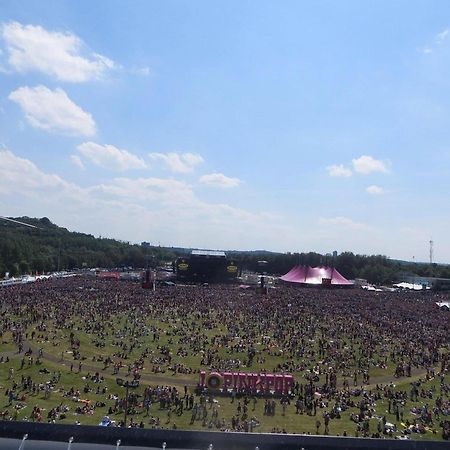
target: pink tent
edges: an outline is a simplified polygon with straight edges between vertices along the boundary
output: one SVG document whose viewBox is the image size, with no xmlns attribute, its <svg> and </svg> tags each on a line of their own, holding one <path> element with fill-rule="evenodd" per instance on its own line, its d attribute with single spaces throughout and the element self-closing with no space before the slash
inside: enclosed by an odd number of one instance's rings
<svg viewBox="0 0 450 450">
<path fill-rule="evenodd" d="M 294 267 L 286 274 L 280 278 L 282 281 L 304 285 L 316 285 L 349 286 L 353 286 L 352 282 L 344 278 L 336 269 L 326 266 L 321 266 L 313 268 L 308 266 L 302 266 L 298 265 Z"/>
</svg>

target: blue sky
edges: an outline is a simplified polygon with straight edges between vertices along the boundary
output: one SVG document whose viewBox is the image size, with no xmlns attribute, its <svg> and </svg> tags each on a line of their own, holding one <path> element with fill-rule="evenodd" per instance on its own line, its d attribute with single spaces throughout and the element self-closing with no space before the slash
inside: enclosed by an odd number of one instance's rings
<svg viewBox="0 0 450 450">
<path fill-rule="evenodd" d="M 393 258 L 427 260 L 429 238 L 435 241 L 435 261 L 449 262 L 450 112 L 450 4 L 446 1 L 313 1 L 235 1 L 219 2 L 185 1 L 2 1 L 0 16 L 0 215 L 46 216 L 69 229 L 136 242 L 144 240 L 157 244 L 222 249 L 267 249 L 279 251 L 351 251 L 364 254 L 381 253 Z"/>
</svg>

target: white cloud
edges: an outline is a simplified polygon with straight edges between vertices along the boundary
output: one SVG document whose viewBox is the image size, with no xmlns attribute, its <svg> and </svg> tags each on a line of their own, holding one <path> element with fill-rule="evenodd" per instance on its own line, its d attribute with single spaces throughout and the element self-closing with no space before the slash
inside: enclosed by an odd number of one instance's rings
<svg viewBox="0 0 450 450">
<path fill-rule="evenodd" d="M 370 229 L 370 226 L 366 224 L 356 222 L 349 218 L 338 216 L 340 217 L 328 218 L 319 218 L 319 225 L 334 226 L 338 226 L 354 230 L 366 230 Z"/>
<path fill-rule="evenodd" d="M 17 192 L 22 192 L 25 190 L 32 190 L 38 187 L 43 188 L 57 188 L 64 185 L 63 180 L 56 175 L 46 174 L 38 169 L 36 165 L 27 159 L 18 157 L 8 150 L 0 150 L 0 193 L 7 194 Z"/>
<path fill-rule="evenodd" d="M 372 195 L 379 195 L 384 193 L 384 189 L 376 185 L 371 185 L 366 188 L 366 192 Z"/>
<path fill-rule="evenodd" d="M 231 188 L 239 186 L 241 182 L 238 178 L 234 178 L 228 177 L 221 173 L 210 173 L 212 174 L 207 174 L 200 177 L 199 181 L 200 183 L 223 188 Z"/>
<path fill-rule="evenodd" d="M 121 171 L 136 169 L 145 169 L 147 166 L 144 160 L 126 150 L 120 149 L 112 145 L 102 145 L 92 142 L 85 142 L 76 147 L 83 157 L 89 160 L 96 165 L 106 169 Z"/>
<path fill-rule="evenodd" d="M 430 54 L 432 53 L 449 38 L 450 34 L 450 29 L 447 28 L 435 36 L 434 43 L 431 44 L 423 47 L 419 47 L 417 50 L 422 53 L 425 54 Z"/>
<path fill-rule="evenodd" d="M 353 168 L 355 172 L 366 175 L 374 172 L 389 173 L 389 163 L 379 160 L 374 159 L 372 156 L 364 155 L 356 159 L 353 159 L 352 162 Z"/>
<path fill-rule="evenodd" d="M 8 64 L 18 72 L 37 71 L 52 76 L 61 81 L 76 82 L 83 82 L 94 79 L 100 79 L 109 70 L 115 67 L 114 62 L 104 56 L 94 53 L 85 56 L 81 53 L 84 46 L 80 38 L 69 32 L 59 32 L 49 31 L 40 26 L 24 25 L 17 22 L 10 22 L 2 26 L 1 32 L 8 54 Z"/>
<path fill-rule="evenodd" d="M 196 166 L 204 162 L 204 160 L 199 154 L 189 153 L 185 153 L 181 154 L 174 152 L 165 154 L 163 153 L 150 153 L 149 157 L 154 160 L 159 160 L 164 162 L 164 163 L 171 171 L 179 173 L 185 173 L 192 172 Z"/>
<path fill-rule="evenodd" d="M 149 202 L 158 202 L 167 206 L 173 206 L 181 207 L 187 204 L 192 205 L 194 201 L 195 197 L 191 187 L 183 181 L 150 177 L 152 178 L 139 178 L 135 179 L 125 178 L 114 178 L 110 184 L 107 183 L 91 187 L 91 192 L 101 193 L 111 197 L 115 197 L 124 198 L 144 203 Z"/>
<path fill-rule="evenodd" d="M 272 238 L 274 233 L 286 242 L 297 233 L 282 218 L 273 216 L 262 211 L 254 212 L 219 203 L 208 203 L 198 198 L 190 185 L 180 180 L 157 178 L 116 178 L 101 184 L 94 184 L 85 188 L 66 181 L 55 175 L 47 174 L 30 161 L 16 156 L 8 151 L 1 151 L 0 156 L 0 193 L 3 199 L 2 206 L 9 215 L 47 216 L 60 225 L 73 230 L 138 242 L 143 240 L 156 239 L 169 245 L 181 245 L 204 248 L 260 248 Z"/>
<path fill-rule="evenodd" d="M 335 177 L 348 177 L 352 176 L 352 172 L 351 169 L 345 167 L 345 166 L 341 164 L 339 165 L 332 165 L 327 167 L 326 170 L 327 170 L 329 175 Z"/>
<path fill-rule="evenodd" d="M 53 91 L 44 86 L 40 85 L 33 88 L 27 87 L 21 87 L 10 93 L 8 98 L 18 104 L 22 109 L 25 114 L 27 120 L 33 127 L 43 129 L 47 131 L 72 135 L 91 136 L 95 134 L 96 128 L 92 115 L 84 111 L 70 99 L 62 89 L 57 89 Z"/>
<path fill-rule="evenodd" d="M 448 38 L 450 31 L 449 29 L 446 29 L 436 35 L 436 43 L 439 44 L 440 44 Z"/>
<path fill-rule="evenodd" d="M 139 75 L 147 77 L 151 75 L 153 73 L 151 68 L 147 66 L 143 66 L 145 67 L 139 67 L 131 69 L 131 73 L 137 75 Z"/>
<path fill-rule="evenodd" d="M 78 155 L 72 154 L 71 156 L 70 154 L 70 159 L 74 165 L 80 168 L 80 169 L 84 169 L 85 168 L 83 163 L 81 159 Z"/>
<path fill-rule="evenodd" d="M 19 203 L 22 209 L 29 199 L 30 208 L 37 204 L 39 209 L 43 204 L 49 204 L 56 208 L 60 207 L 60 201 L 64 204 L 91 205 L 92 201 L 87 191 L 72 183 L 68 182 L 57 175 L 45 173 L 37 167 L 34 163 L 27 159 L 17 156 L 9 150 L 0 150 L 0 193 L 4 198 L 13 199 L 21 198 Z"/>
<path fill-rule="evenodd" d="M 4 65 L 0 64 L 0 73 L 8 73 L 8 70 L 4 67 L 2 66 Z M 2 49 L 0 47 L 0 58 L 2 57 L 4 53 Z M 4 62 L 0 60 L 0 63 L 2 63 Z"/>
</svg>

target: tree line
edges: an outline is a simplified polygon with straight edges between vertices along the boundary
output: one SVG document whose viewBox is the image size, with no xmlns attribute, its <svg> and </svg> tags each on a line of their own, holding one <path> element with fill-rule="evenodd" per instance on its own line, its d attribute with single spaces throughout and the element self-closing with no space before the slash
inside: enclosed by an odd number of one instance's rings
<svg viewBox="0 0 450 450">
<path fill-rule="evenodd" d="M 421 263 L 413 263 L 405 261 L 393 260 L 383 255 L 360 255 L 349 252 L 342 252 L 334 257 L 313 252 L 303 253 L 287 253 L 283 254 L 267 252 L 235 252 L 233 255 L 241 267 L 254 271 L 264 271 L 271 274 L 283 275 L 296 265 L 302 265 L 314 267 L 324 265 L 336 268 L 346 278 L 352 280 L 360 278 L 375 284 L 387 284 L 401 281 L 405 274 L 427 277 L 450 278 L 450 265 L 444 265 Z M 262 260 L 268 262 L 263 267 L 258 263 Z"/>
<path fill-rule="evenodd" d="M 33 225 L 38 228 L 31 228 L 18 224 L 0 220 L 0 278 L 9 272 L 10 277 L 30 273 L 42 273 L 60 270 L 69 270 L 86 267 L 91 268 L 142 268 L 173 261 L 177 256 L 184 256 L 190 254 L 190 249 L 153 246 L 146 243 L 141 245 L 69 231 L 52 223 L 48 218 L 34 218 L 22 217 L 17 220 Z M 321 265 L 333 266 L 344 276 L 349 279 L 362 278 L 377 284 L 385 284 L 400 281 L 403 273 L 409 273 L 424 276 L 450 278 L 450 266 L 433 264 L 416 263 L 394 260 L 382 255 L 358 255 L 351 252 L 343 252 L 334 257 L 313 252 L 301 253 L 280 253 L 261 251 L 228 251 L 228 257 L 235 260 L 241 269 L 257 272 L 262 271 L 276 275 L 282 275 L 298 264 L 314 267 Z M 262 260 L 267 261 L 263 269 L 259 263 Z"/>
<path fill-rule="evenodd" d="M 38 228 L 31 228 L 18 224 L 4 221 L 0 221 L 0 277 L 4 276 L 7 271 L 12 276 L 67 270 L 86 267 L 91 268 L 123 268 L 127 267 L 138 268 L 146 267 L 147 263 L 153 264 L 157 261 L 171 260 L 175 255 L 163 248 L 138 245 L 107 238 L 97 237 L 87 234 L 69 231 L 54 224 L 46 217 L 39 219 L 24 217 L 15 219 L 33 225 Z"/>
</svg>

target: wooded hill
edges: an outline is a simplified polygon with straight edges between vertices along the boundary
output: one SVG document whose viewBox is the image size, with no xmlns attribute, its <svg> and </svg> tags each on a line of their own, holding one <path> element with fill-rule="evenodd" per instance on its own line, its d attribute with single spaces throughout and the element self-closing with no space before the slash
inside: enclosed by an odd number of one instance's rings
<svg viewBox="0 0 450 450">
<path fill-rule="evenodd" d="M 71 232 L 54 224 L 46 217 L 40 219 L 23 217 L 13 219 L 33 225 L 38 228 L 32 228 L 8 221 L 0 220 L 0 277 L 9 272 L 11 276 L 27 273 L 44 272 L 87 267 L 91 268 L 100 267 L 112 268 L 121 267 L 146 267 L 148 258 L 151 262 L 174 259 L 174 254 L 163 248 L 158 247 L 148 248 L 143 246 L 106 238 L 97 238 L 91 235 L 77 232 Z"/>
<path fill-rule="evenodd" d="M 12 276 L 28 273 L 55 271 L 86 267 L 92 268 L 96 267 L 113 268 L 127 267 L 140 268 L 146 267 L 148 260 L 151 265 L 172 261 L 178 256 L 190 254 L 190 249 L 139 245 L 107 238 L 97 238 L 88 234 L 69 231 L 54 224 L 46 217 L 40 219 L 24 217 L 14 219 L 33 225 L 38 228 L 33 228 L 0 219 L 0 278 L 7 272 Z M 304 253 L 279 253 L 260 251 L 227 251 L 228 256 L 236 260 L 239 266 L 246 270 L 259 271 L 258 261 L 263 260 L 267 261 L 266 271 L 272 274 L 281 275 L 288 272 L 294 265 L 299 264 L 312 266 L 325 265 L 334 265 L 338 271 L 348 279 L 363 278 L 370 282 L 379 284 L 399 281 L 404 273 L 445 278 L 450 278 L 450 266 L 433 264 L 415 263 L 393 260 L 381 255 L 356 255 L 350 252 L 343 252 L 334 259 L 329 255 L 322 255 L 314 252 Z"/>
</svg>

